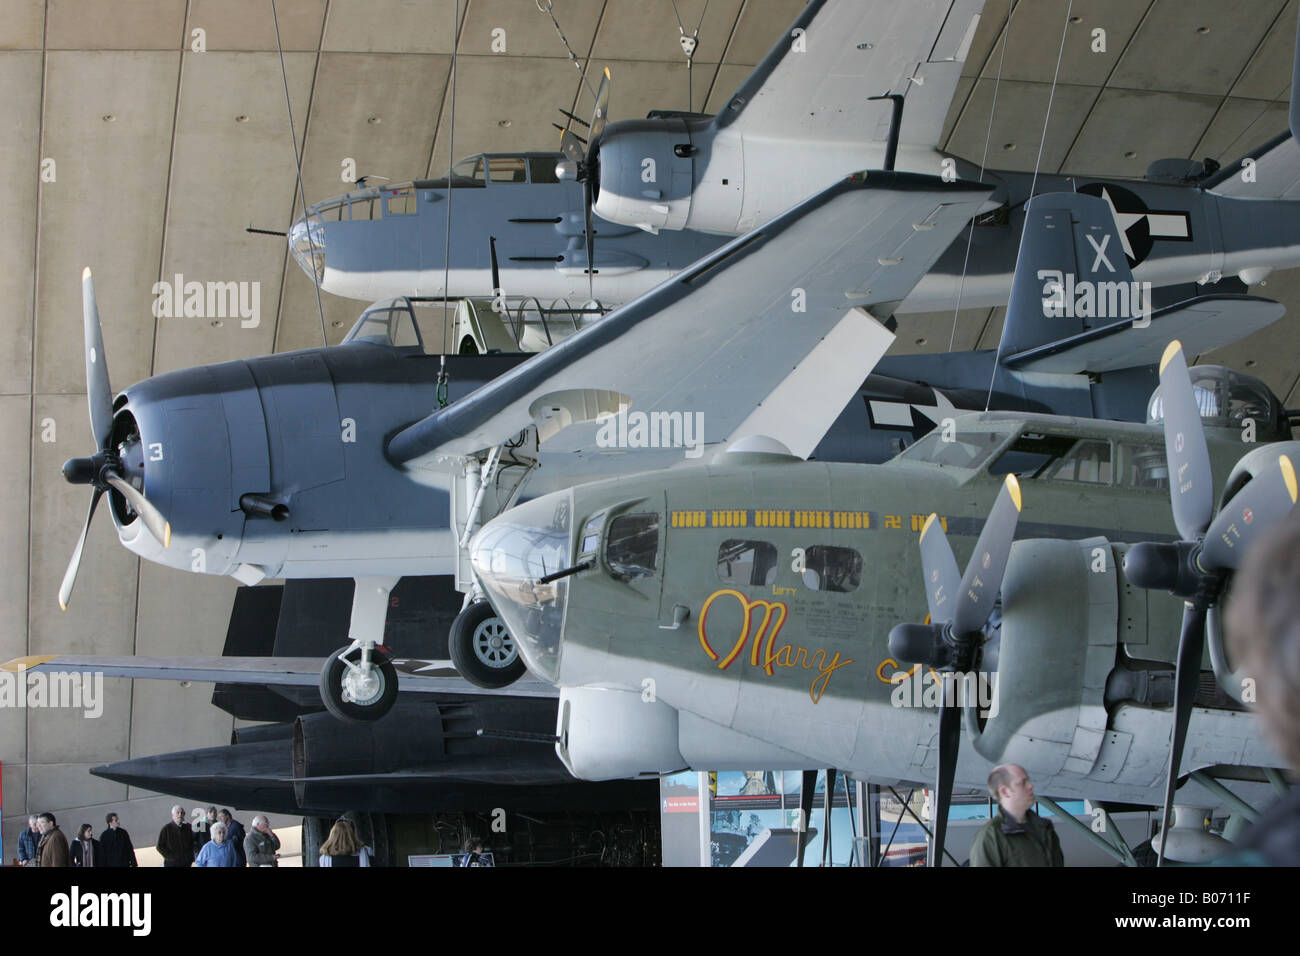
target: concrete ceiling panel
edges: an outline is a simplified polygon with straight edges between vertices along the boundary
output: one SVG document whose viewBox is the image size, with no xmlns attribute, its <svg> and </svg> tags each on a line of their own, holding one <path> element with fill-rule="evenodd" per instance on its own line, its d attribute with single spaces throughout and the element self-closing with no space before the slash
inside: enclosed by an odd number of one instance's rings
<svg viewBox="0 0 1300 956">
<path fill-rule="evenodd" d="M 329 5 L 322 49 L 330 51 L 416 53 L 451 53 L 454 46 L 452 35 L 456 14 L 457 0 L 333 0 Z M 466 6 L 463 0 L 459 3 L 463 25 Z"/>
<path fill-rule="evenodd" d="M 989 316 L 990 309 L 962 309 L 956 317 L 956 330 L 954 336 L 954 315 L 952 310 L 940 312 L 903 314 L 896 316 L 898 323 L 895 340 L 887 354 L 898 355 L 947 352 L 951 341 L 954 350 L 972 350 Z"/>
<path fill-rule="evenodd" d="M 89 3 L 79 0 L 49 0 L 46 30 L 46 48 L 53 50 L 180 50 L 183 41 L 186 0 L 99 0 Z"/>
<path fill-rule="evenodd" d="M 424 177 L 428 165 L 430 149 L 446 85 L 451 57 L 438 55 L 350 54 L 324 53 L 317 71 L 303 162 L 304 185 L 309 205 L 355 188 L 341 177 L 354 165 L 355 176 L 381 175 L 397 181 Z M 438 170 L 445 171 L 445 156 Z"/>
<path fill-rule="evenodd" d="M 67 689 L 58 693 L 62 703 L 80 704 L 74 707 L 54 706 L 28 710 L 29 743 L 28 748 L 28 764 L 59 764 L 88 763 L 93 765 L 127 758 L 131 716 L 132 682 L 127 679 L 98 677 L 83 674 L 79 679 L 74 675 L 45 675 L 51 695 L 56 683 L 69 684 L 74 679 L 91 688 L 90 697 L 80 688 L 66 697 Z M 47 698 L 51 704 L 61 701 L 52 696 Z M 62 806 L 69 802 L 66 794 Z"/>
<path fill-rule="evenodd" d="M 55 812 L 60 828 L 70 840 L 75 836 L 77 827 L 84 822 L 102 823 L 106 806 L 120 804 L 127 796 L 127 785 L 92 776 L 89 772 L 91 767 L 100 765 L 101 759 L 92 759 L 79 763 L 29 763 L 28 768 L 28 804 L 38 812 L 49 809 Z M 153 846 L 152 840 L 142 834 L 138 841 L 133 836 L 133 842 L 140 846 Z"/>
<path fill-rule="evenodd" d="M 753 71 L 752 65 L 723 63 L 718 67 L 708 94 L 703 111 L 715 114 L 722 109 Z"/>
<path fill-rule="evenodd" d="M 613 87 L 610 102 L 610 121 L 616 121 L 644 118 L 651 109 L 687 109 L 687 69 L 684 62 L 650 62 L 594 60 L 589 75 L 600 76 L 605 67 L 610 70 Z M 696 61 L 691 72 L 691 105 L 699 111 L 713 83 L 716 66 Z M 592 105 L 590 96 L 585 94 L 578 98 L 577 116 L 590 116 Z M 729 84 L 727 96 L 740 84 Z M 745 75 L 752 71 L 746 68 Z"/>
<path fill-rule="evenodd" d="M 39 53 L 0 53 L 0 89 L 5 90 L 5 136 L 0 139 L 0 168 L 26 173 L 11 176 L 5 215 L 0 218 L 0 260 L 8 265 L 0 275 L 0 339 L 6 346 L 0 353 L 0 392 L 8 394 L 29 392 L 31 383 L 34 324 L 33 303 L 38 177 L 30 173 L 40 167 L 40 138 L 42 58 Z M 57 162 L 47 174 L 58 175 Z M 56 182 L 46 188 L 56 188 Z"/>
<path fill-rule="evenodd" d="M 319 311 L 312 281 L 295 263 L 290 262 L 286 269 L 274 351 L 280 352 L 321 346 L 321 311 L 324 317 L 328 342 L 332 345 L 340 342 L 368 304 L 359 300 L 347 299 L 321 292 Z"/>
<path fill-rule="evenodd" d="M 317 51 L 320 43 L 327 0 L 281 0 L 277 2 L 273 19 L 270 5 L 264 0 L 190 0 L 185 33 L 187 50 L 192 49 L 195 28 L 202 28 L 207 51 L 273 51 L 277 49 L 275 28 L 278 21 L 281 48 L 285 51 Z"/>
<path fill-rule="evenodd" d="M 0 50 L 42 50 L 44 25 L 45 5 L 44 0 L 0 0 L 0 24 L 4 25 L 0 33 Z"/>
<path fill-rule="evenodd" d="M 48 55 L 42 154 L 57 160 L 58 181 L 41 188 L 35 386 L 38 392 L 84 393 L 81 275 L 85 265 L 93 269 L 109 367 L 117 389 L 150 374 L 154 329 L 152 288 L 158 277 L 180 54 L 155 52 L 55 52 Z"/>
<path fill-rule="evenodd" d="M 1005 16 L 1004 5 L 996 22 L 1000 30 L 980 75 L 991 78 L 997 76 L 1001 61 L 1003 80 L 1052 83 L 1060 59 L 1058 82 L 1086 86 L 1099 86 L 1105 82 L 1142 19 L 1148 4 L 1131 0 L 1102 0 L 1070 6 L 1068 0 L 1036 0 L 1032 3 L 1019 3 L 1011 19 L 1005 58 L 1002 62 L 1002 28 Z M 989 3 L 984 10 L 986 20 L 993 4 Z M 1072 13 L 1066 30 L 1067 9 Z M 1104 35 L 1093 35 L 1100 28 Z M 973 43 L 972 52 L 979 47 Z"/>
<path fill-rule="evenodd" d="M 680 45 L 681 31 L 671 2 L 667 0 L 652 0 L 652 2 L 606 4 L 592 54 L 594 58 L 605 60 L 650 60 L 684 64 L 686 58 Z M 742 0 L 677 0 L 676 7 L 687 36 L 694 35 L 699 27 L 694 57 L 697 62 L 719 62 L 733 32 Z M 767 40 L 767 48 L 776 41 L 777 32 L 771 32 Z M 563 26 L 574 15 L 567 13 L 560 19 Z"/>
<path fill-rule="evenodd" d="M 27 827 L 27 818 L 31 813 L 40 811 L 27 809 L 27 770 L 24 756 L 25 740 L 18 750 L 6 752 L 6 759 L 3 769 L 3 778 L 0 782 L 0 797 L 6 810 L 3 819 L 3 843 L 6 848 L 17 846 L 17 838 Z M 16 857 L 16 851 L 9 855 L 6 863 Z"/>
<path fill-rule="evenodd" d="M 1140 90 L 1165 90 L 1173 92 L 1226 95 L 1246 66 L 1282 7 L 1284 0 L 1241 0 L 1227 10 L 1221 0 L 1181 0 L 1156 3 L 1125 50 L 1110 80 L 1110 86 Z"/>
<path fill-rule="evenodd" d="M 88 536 L 69 610 L 60 612 L 57 599 L 62 578 L 82 527 L 91 496 L 88 486 L 71 486 L 62 480 L 60 470 L 65 460 L 94 452 L 84 395 L 40 395 L 35 402 L 36 433 L 31 437 L 31 562 L 28 605 L 29 654 L 132 654 L 134 643 L 138 559 L 120 545 L 106 501 L 101 501 Z M 83 367 L 78 336 L 76 357 L 67 363 Z M 54 441 L 41 440 L 52 433 Z"/>
<path fill-rule="evenodd" d="M 15 784 L 10 780 L 11 768 L 23 766 L 27 759 L 27 710 L 7 706 L 0 709 L 0 753 L 3 753 L 3 806 L 11 808 L 22 806 L 21 793 L 11 793 L 11 787 Z M 15 693 L 24 693 L 21 674 L 14 685 Z M 14 845 L 6 841 L 6 846 Z M 7 673 L 3 679 L 9 679 Z"/>
<path fill-rule="evenodd" d="M 473 0 L 465 11 L 459 53 L 472 55 L 487 54 L 568 59 L 568 53 L 549 16 L 539 11 L 535 3 L 520 3 L 515 0 Z M 553 12 L 574 53 L 583 63 L 588 55 L 601 11 L 610 7 L 604 0 L 565 0 L 553 7 Z M 635 5 L 634 10 L 654 6 L 662 0 Z M 504 50 L 493 48 L 503 42 Z M 504 35 L 493 33 L 497 30 L 504 31 Z"/>
<path fill-rule="evenodd" d="M 1234 97 L 1242 97 L 1272 101 L 1276 100 L 1286 103 L 1289 98 L 1292 69 L 1295 52 L 1297 32 L 1297 18 L 1300 13 L 1300 0 L 1290 0 L 1275 21 L 1231 92 Z"/>
<path fill-rule="evenodd" d="M 1191 154 L 1193 158 L 1211 157 L 1223 164 L 1238 162 L 1244 154 L 1268 141 L 1288 127 L 1288 105 L 1284 102 L 1267 103 L 1263 101 L 1228 98 L 1223 103 Z"/>
<path fill-rule="evenodd" d="M 1061 168 L 1071 173 L 1140 179 L 1151 162 L 1165 157 L 1187 156 L 1196 144 L 1220 103 L 1215 97 L 1186 94 L 1164 94 L 1109 88 L 1102 92 Z"/>
<path fill-rule="evenodd" d="M 1002 35 L 1006 25 L 1007 13 L 1011 0 L 985 0 L 978 26 L 964 65 L 962 75 L 972 77 L 980 75 L 990 61 L 996 75 L 997 58 L 1001 53 L 1001 45 Z"/>
<path fill-rule="evenodd" d="M 455 154 L 458 159 L 482 151 L 558 150 L 560 134 L 550 124 L 564 121 L 557 108 L 571 106 L 576 78 L 572 66 L 566 60 L 513 58 L 507 64 L 502 57 L 459 56 L 455 88 L 456 104 Z M 449 157 L 450 90 L 444 98 L 430 169 L 433 176 L 446 172 Z M 636 76 L 630 70 L 626 77 L 615 73 L 610 113 L 613 119 L 626 118 L 626 110 L 639 93 Z M 579 98 L 578 116 L 591 113 L 590 96 Z M 674 103 L 683 98 L 685 79 L 683 74 Z M 597 76 L 602 63 L 592 69 L 591 76 Z M 658 67 L 654 64 L 637 64 L 643 67 Z"/>
<path fill-rule="evenodd" d="M 275 318 L 284 261 L 282 240 L 245 232 L 246 225 L 284 229 L 285 200 L 295 192 L 296 178 L 283 100 L 280 61 L 276 53 L 184 53 L 161 279 L 171 287 L 169 316 L 165 310 L 157 322 L 153 370 L 156 374 L 193 365 L 261 355 L 273 349 Z M 316 54 L 292 53 L 284 55 L 291 97 L 299 106 L 295 116 L 297 142 L 302 143 Z M 202 316 L 184 314 L 178 294 L 195 282 L 203 284 L 205 302 Z M 237 282 L 239 303 L 219 291 Z M 175 275 L 184 276 L 180 290 Z"/>
<path fill-rule="evenodd" d="M 1080 129 L 1098 90 L 1091 87 L 1058 85 L 1053 93 L 1050 84 L 1002 80 L 1000 84 L 986 78 L 980 78 L 947 143 L 947 151 L 979 165 L 988 140 L 988 168 L 1031 171 L 1035 168 L 1044 134 L 1044 121 L 1051 98 L 1051 115 L 1042 149 L 1040 172 L 1058 171 Z M 989 131 L 989 114 L 994 113 L 991 137 Z M 994 96 L 995 85 L 997 98 L 995 109 Z"/>
<path fill-rule="evenodd" d="M 805 5 L 804 0 L 747 0 L 736 22 L 735 28 L 727 48 L 724 62 L 754 66 L 766 55 L 794 21 Z"/>
<path fill-rule="evenodd" d="M 27 654 L 28 544 L 30 537 L 30 487 L 33 482 L 30 467 L 30 450 L 33 440 L 30 396 L 24 395 L 0 396 L 0 447 L 6 448 L 6 454 L 0 457 L 0 483 L 8 490 L 0 499 L 0 527 L 6 529 L 8 541 L 0 568 L 0 606 L 8 612 L 0 616 L 0 662 Z M 42 432 L 38 424 L 36 441 Z"/>
</svg>

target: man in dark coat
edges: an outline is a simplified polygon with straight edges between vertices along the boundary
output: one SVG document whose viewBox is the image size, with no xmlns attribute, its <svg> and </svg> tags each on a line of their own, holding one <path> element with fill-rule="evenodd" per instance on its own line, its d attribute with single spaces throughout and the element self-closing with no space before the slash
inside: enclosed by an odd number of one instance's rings
<svg viewBox="0 0 1300 956">
<path fill-rule="evenodd" d="M 176 805 L 171 810 L 172 820 L 161 829 L 156 848 L 163 858 L 163 867 L 190 867 L 194 860 L 194 839 L 190 826 L 185 820 L 185 812 L 183 807 Z"/>
<path fill-rule="evenodd" d="M 38 815 L 38 825 L 42 834 L 39 849 L 41 868 L 54 867 L 70 867 L 68 840 L 58 827 L 54 815 L 48 811 Z"/>
<path fill-rule="evenodd" d="M 1031 808 L 1035 801 L 1033 786 L 1024 768 L 1013 764 L 1003 764 L 994 768 L 989 777 L 988 784 L 990 795 L 999 802 L 999 812 L 977 832 L 971 847 L 970 865 L 988 867 L 1064 867 L 1064 862 L 1059 840 L 1051 823 L 1040 818 Z"/>
<path fill-rule="evenodd" d="M 246 852 L 244 848 L 245 829 L 241 823 L 233 818 L 231 811 L 223 808 L 218 815 L 221 821 L 227 825 L 227 832 L 226 841 L 234 846 L 238 860 L 238 866 L 243 867 L 247 865 Z"/>
<path fill-rule="evenodd" d="M 107 828 L 102 833 L 99 840 L 102 848 L 102 861 L 96 865 L 107 867 L 137 867 L 137 862 L 133 845 L 128 832 L 121 828 L 118 814 L 111 812 L 106 815 Z"/>
</svg>

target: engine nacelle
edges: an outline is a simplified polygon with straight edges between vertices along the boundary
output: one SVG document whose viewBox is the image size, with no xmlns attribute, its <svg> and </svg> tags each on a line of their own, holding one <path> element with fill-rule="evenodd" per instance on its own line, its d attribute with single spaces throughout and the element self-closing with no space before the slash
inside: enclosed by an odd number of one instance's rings
<svg viewBox="0 0 1300 956">
<path fill-rule="evenodd" d="M 678 748 L 678 711 L 659 701 L 645 700 L 640 693 L 629 691 L 583 687 L 560 689 L 556 752 L 573 777 L 588 781 L 649 777 L 684 769 L 687 765 Z"/>
<path fill-rule="evenodd" d="M 694 186 L 694 147 L 688 122 L 679 118 L 628 121 L 610 124 L 601 136 L 598 151 L 598 189 L 593 208 L 596 215 L 610 222 L 634 226 L 656 234 L 660 229 L 679 230 L 686 227 L 691 208 Z"/>
</svg>

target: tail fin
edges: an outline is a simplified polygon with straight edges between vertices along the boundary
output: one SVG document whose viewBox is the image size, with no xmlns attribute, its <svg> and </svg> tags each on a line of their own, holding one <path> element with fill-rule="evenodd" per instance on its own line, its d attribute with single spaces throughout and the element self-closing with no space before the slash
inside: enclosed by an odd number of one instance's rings
<svg viewBox="0 0 1300 956">
<path fill-rule="evenodd" d="M 1170 337 L 1181 338 L 1190 354 L 1199 354 L 1238 340 L 1282 317 L 1286 309 L 1274 301 L 1246 295 L 1218 294 L 1197 296 L 1163 308 L 1153 309 L 1150 284 L 1134 282 L 1110 204 L 1106 198 L 1074 193 L 1053 193 L 1034 197 L 1027 212 L 999 354 L 999 364 L 1012 370 L 1074 374 L 1104 372 L 1155 364 Z"/>
</svg>

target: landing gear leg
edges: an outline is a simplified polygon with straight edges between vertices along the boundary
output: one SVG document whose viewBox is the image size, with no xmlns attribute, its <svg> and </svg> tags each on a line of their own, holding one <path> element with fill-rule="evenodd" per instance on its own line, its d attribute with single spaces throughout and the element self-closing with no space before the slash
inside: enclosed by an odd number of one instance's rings
<svg viewBox="0 0 1300 956">
<path fill-rule="evenodd" d="M 389 594 L 399 579 L 391 577 L 361 577 L 356 579 L 349 634 L 352 643 L 330 655 L 322 669 L 320 681 L 321 698 L 327 710 L 336 717 L 349 722 L 362 723 L 380 719 L 391 709 L 398 692 L 397 673 L 390 660 L 390 652 L 382 643 Z"/>
</svg>

